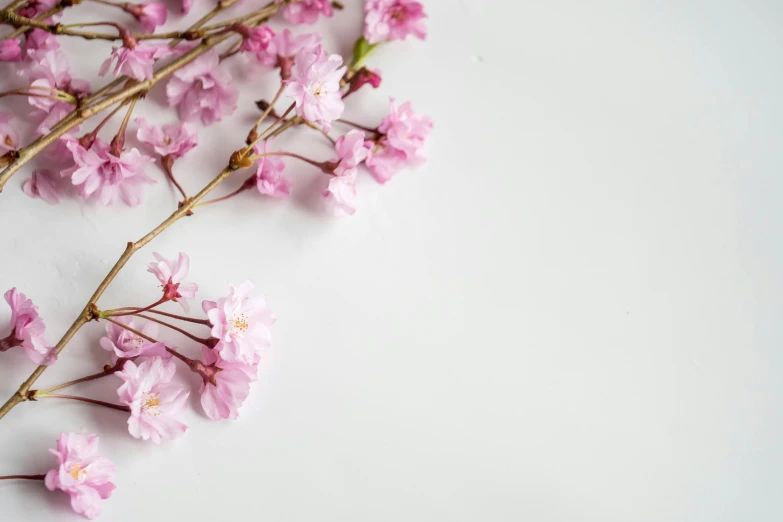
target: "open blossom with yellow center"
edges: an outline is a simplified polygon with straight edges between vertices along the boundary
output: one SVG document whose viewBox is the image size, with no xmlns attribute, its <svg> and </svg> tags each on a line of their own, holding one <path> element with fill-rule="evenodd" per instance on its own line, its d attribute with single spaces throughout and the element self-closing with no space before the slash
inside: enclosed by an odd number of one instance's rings
<svg viewBox="0 0 783 522">
<path fill-rule="evenodd" d="M 202 306 L 212 327 L 211 333 L 212 339 L 216 341 L 214 347 L 225 361 L 249 364 L 257 364 L 263 350 L 269 346 L 271 337 L 270 327 L 276 319 L 262 297 L 251 298 L 250 294 L 255 287 L 249 280 L 237 285 L 230 285 L 230 294 L 215 301 L 203 301 Z"/>
<path fill-rule="evenodd" d="M 71 497 L 71 507 L 78 513 L 91 519 L 101 514 L 101 500 L 109 498 L 116 486 L 111 482 L 115 473 L 114 463 L 97 455 L 99 436 L 92 434 L 84 435 L 76 433 L 65 432 L 60 435 L 56 449 L 49 450 L 57 459 L 56 467 L 47 472 L 44 479 L 44 484 L 50 491 L 61 490 Z"/>
<path fill-rule="evenodd" d="M 165 440 L 170 440 L 182 434 L 188 428 L 177 419 L 184 408 L 188 393 L 181 385 L 172 381 L 177 369 L 173 360 L 154 356 L 138 364 L 128 360 L 124 365 L 122 371 L 116 373 L 124 382 L 118 389 L 119 400 L 130 407 L 131 413 L 128 423 L 129 433 L 134 437 L 159 443 Z"/>
<path fill-rule="evenodd" d="M 156 416 L 160 415 L 162 413 L 157 409 L 161 401 L 160 394 L 156 392 L 156 393 L 145 394 L 142 403 L 141 409 L 149 415 Z"/>
<path fill-rule="evenodd" d="M 87 474 L 86 470 L 82 469 L 82 465 L 78 463 L 72 466 L 70 470 L 70 474 L 74 480 L 82 480 L 86 479 Z"/>
</svg>

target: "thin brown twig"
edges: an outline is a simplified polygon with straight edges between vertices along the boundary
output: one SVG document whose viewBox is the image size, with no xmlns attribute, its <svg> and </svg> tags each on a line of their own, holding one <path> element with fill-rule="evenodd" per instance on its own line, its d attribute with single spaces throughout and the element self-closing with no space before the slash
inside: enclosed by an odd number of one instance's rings
<svg viewBox="0 0 783 522">
<path fill-rule="evenodd" d="M 74 400 L 102 406 L 113 409 L 130 413 L 130 407 L 126 405 L 121 405 L 84 397 L 61 394 L 48 394 L 44 395 L 36 396 L 36 400 L 46 398 L 57 398 Z"/>
<path fill-rule="evenodd" d="M 37 474 L 35 475 L 14 475 L 0 476 L 0 480 L 20 479 L 33 480 L 44 480 L 46 475 L 44 474 Z"/>
</svg>

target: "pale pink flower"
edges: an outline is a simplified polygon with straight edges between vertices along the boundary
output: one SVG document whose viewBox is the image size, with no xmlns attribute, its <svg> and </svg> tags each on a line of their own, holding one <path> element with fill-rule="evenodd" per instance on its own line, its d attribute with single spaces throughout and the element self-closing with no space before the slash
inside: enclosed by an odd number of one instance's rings
<svg viewBox="0 0 783 522">
<path fill-rule="evenodd" d="M 329 181 L 328 187 L 323 193 L 327 203 L 327 208 L 331 213 L 337 217 L 343 217 L 353 215 L 356 210 L 356 191 L 355 184 L 357 176 L 357 169 L 353 169 L 342 175 L 333 177 Z"/>
<path fill-rule="evenodd" d="M 60 202 L 61 189 L 58 185 L 58 180 L 52 172 L 48 170 L 34 170 L 31 177 L 25 181 L 22 187 L 23 191 L 30 197 L 34 198 L 38 197 L 50 204 L 56 204 Z"/>
<path fill-rule="evenodd" d="M 282 14 L 287 21 L 297 24 L 314 24 L 318 19 L 320 15 L 330 18 L 333 14 L 333 9 L 331 4 L 331 0 L 301 0 L 287 5 L 282 8 Z M 277 4 L 284 0 L 275 0 Z"/>
<path fill-rule="evenodd" d="M 12 38 L 0 42 L 0 62 L 14 62 L 20 60 L 21 54 L 20 41 L 16 38 Z"/>
<path fill-rule="evenodd" d="M 106 335 L 99 340 L 100 347 L 111 353 L 111 361 L 113 365 L 118 359 L 123 358 L 128 359 L 143 356 L 150 356 L 171 357 L 163 343 L 150 341 L 120 326 L 107 321 L 105 327 Z M 157 325 L 149 321 L 144 321 L 139 324 L 129 317 L 120 316 L 113 319 L 142 333 L 147 337 L 154 339 L 158 333 Z"/>
<path fill-rule="evenodd" d="M 381 138 L 378 142 L 368 141 L 368 145 L 372 147 L 365 163 L 371 174 L 378 183 L 385 183 L 397 172 L 409 166 L 408 158 L 404 152 L 396 149 L 388 145 L 385 139 Z"/>
<path fill-rule="evenodd" d="M 11 332 L 4 338 L 0 339 L 0 353 L 16 346 L 22 346 L 30 360 L 39 365 L 50 365 L 57 359 L 53 348 L 44 340 L 45 325 L 38 313 L 38 308 L 23 294 L 14 287 L 5 293 L 4 297 L 12 312 L 10 324 Z"/>
<path fill-rule="evenodd" d="M 171 382 L 176 372 L 176 366 L 173 360 L 164 360 L 159 357 L 152 357 L 137 365 L 132 361 L 125 362 L 122 371 L 114 373 L 125 382 L 117 390 L 120 402 L 129 406 L 131 410 L 128 422 L 129 433 L 134 437 L 159 443 L 177 438 L 187 430 L 187 426 L 177 419 L 186 406 L 185 402 L 189 394 L 181 385 Z"/>
<path fill-rule="evenodd" d="M 397 171 L 406 166 L 414 166 L 425 162 L 426 158 L 423 154 L 423 148 L 427 138 L 433 127 L 432 121 L 429 117 L 413 113 L 411 102 L 407 102 L 397 107 L 393 98 L 390 101 L 390 111 L 377 130 L 381 135 L 366 160 L 366 164 L 377 181 L 384 184 Z"/>
<path fill-rule="evenodd" d="M 180 158 L 197 145 L 197 132 L 194 126 L 188 123 L 181 123 L 181 122 L 165 124 L 162 127 L 150 124 L 143 118 L 139 117 L 134 120 L 140 127 L 137 132 L 137 136 L 138 140 L 144 143 L 162 157 L 168 156 L 175 160 Z"/>
<path fill-rule="evenodd" d="M 256 182 L 257 187 L 260 193 L 277 198 L 284 198 L 290 195 L 292 183 L 291 179 L 283 174 L 285 167 L 284 159 L 280 156 L 271 155 L 259 158 L 257 163 Z M 274 142 L 274 137 L 270 137 L 255 146 L 254 150 L 255 154 L 261 154 L 269 152 Z"/>
<path fill-rule="evenodd" d="M 257 52 L 256 57 L 257 61 L 265 65 L 279 67 L 282 80 L 288 80 L 291 76 L 292 69 L 295 55 L 303 49 L 309 49 L 314 50 L 315 46 L 320 43 L 321 37 L 317 33 L 313 33 L 296 36 L 288 29 L 284 29 L 281 33 L 277 33 L 266 48 Z"/>
<path fill-rule="evenodd" d="M 137 43 L 131 48 L 123 46 L 113 48 L 110 56 L 102 65 L 99 71 L 99 76 L 104 76 L 109 70 L 115 58 L 117 62 L 114 67 L 113 74 L 115 78 L 119 76 L 127 76 L 142 81 L 152 78 L 154 73 L 153 66 L 156 60 L 170 56 L 172 52 L 169 46 L 160 44 L 151 44 Z"/>
<path fill-rule="evenodd" d="M 124 9 L 128 12 L 133 15 L 147 33 L 154 33 L 157 27 L 165 24 L 168 16 L 168 9 L 164 4 L 157 2 L 149 2 L 151 3 L 131 4 L 127 4 Z"/>
<path fill-rule="evenodd" d="M 308 121 L 321 124 L 326 132 L 330 131 L 332 121 L 340 117 L 344 109 L 340 91 L 340 81 L 347 69 L 345 66 L 341 67 L 342 58 L 337 54 L 328 55 L 319 44 L 315 49 L 302 49 L 296 55 L 291 78 L 286 87 L 285 94 L 295 100 L 297 114 Z"/>
<path fill-rule="evenodd" d="M 241 27 L 243 39 L 240 49 L 240 51 L 254 54 L 258 62 L 267 65 L 274 65 L 276 60 L 270 60 L 271 57 L 268 50 L 275 36 L 275 31 L 266 25 L 253 28 Z"/>
<path fill-rule="evenodd" d="M 17 133 L 11 125 L 11 123 L 14 118 L 12 114 L 0 111 L 0 153 L 7 151 L 19 149 L 19 137 Z"/>
<path fill-rule="evenodd" d="M 197 283 L 187 282 L 182 282 L 189 272 L 189 257 L 185 254 L 180 252 L 176 260 L 168 260 L 157 253 L 153 253 L 156 261 L 149 264 L 147 271 L 154 274 L 160 282 L 163 289 L 164 298 L 178 302 L 187 313 L 190 309 L 187 300 L 195 297 L 198 287 Z"/>
<path fill-rule="evenodd" d="M 48 450 L 57 458 L 57 468 L 49 471 L 45 477 L 45 485 L 51 492 L 59 488 L 70 496 L 72 509 L 90 520 L 101 513 L 101 500 L 109 498 L 116 486 L 111 482 L 115 474 L 115 467 L 111 460 L 97 456 L 99 438 L 96 434 L 85 435 L 69 432 L 63 432 L 57 442 L 57 449 Z"/>
<path fill-rule="evenodd" d="M 31 53 L 35 51 L 42 52 L 52 52 L 60 49 L 60 45 L 55 36 L 48 32 L 34 27 L 31 31 L 27 33 L 23 53 L 28 60 L 34 60 Z"/>
<path fill-rule="evenodd" d="M 370 150 L 370 146 L 365 144 L 365 134 L 360 130 L 351 130 L 345 135 L 339 137 L 335 145 L 335 150 L 339 158 L 333 162 L 337 164 L 334 173 L 335 175 L 340 176 L 355 170 L 358 165 L 367 158 Z"/>
<path fill-rule="evenodd" d="M 206 414 L 211 420 L 234 419 L 238 418 L 240 408 L 249 395 L 250 384 L 257 380 L 257 367 L 253 365 L 234 362 L 225 361 L 218 350 L 202 347 L 202 360 L 194 370 L 202 376 L 203 382 L 200 390 L 202 406 Z"/>
<path fill-rule="evenodd" d="M 316 33 L 311 33 L 300 35 L 295 35 L 288 29 L 284 29 L 273 38 L 266 51 L 276 57 L 288 58 L 292 58 L 300 51 L 304 49 L 314 49 L 321 41 L 320 35 Z"/>
<path fill-rule="evenodd" d="M 169 105 L 178 107 L 178 113 L 181 119 L 188 121 L 200 118 L 205 125 L 221 120 L 223 116 L 233 113 L 237 106 L 238 91 L 232 82 L 230 74 L 219 66 L 219 54 L 213 50 L 206 53 L 173 74 L 167 85 L 166 90 Z"/>
<path fill-rule="evenodd" d="M 230 292 L 228 296 L 219 299 L 215 302 L 206 300 L 201 305 L 212 326 L 211 336 L 221 342 L 216 348 L 223 360 L 230 362 L 239 362 L 249 364 L 257 364 L 260 360 L 262 350 L 271 344 L 271 326 L 276 320 L 274 315 L 267 306 L 263 297 L 248 298 L 255 285 L 249 280 L 237 285 L 230 285 Z"/>
<path fill-rule="evenodd" d="M 193 1 L 194 0 L 182 0 L 181 9 L 183 14 L 188 14 L 192 7 Z"/>
<path fill-rule="evenodd" d="M 54 49 L 45 49 L 31 50 L 27 52 L 27 58 L 29 65 L 26 72 L 32 86 L 44 93 L 53 89 L 59 90 L 70 94 L 78 98 L 85 97 L 90 91 L 90 86 L 88 82 L 72 78 L 67 57 L 58 47 Z M 41 135 L 48 134 L 53 126 L 74 109 L 74 105 L 65 101 L 60 101 L 44 97 L 30 96 L 27 101 L 43 117 L 37 128 L 37 133 Z"/>
<path fill-rule="evenodd" d="M 113 154 L 108 144 L 97 137 L 91 147 L 87 150 L 76 140 L 68 142 L 66 145 L 73 155 L 75 167 L 61 173 L 71 177 L 72 184 L 77 186 L 81 195 L 86 199 L 95 194 L 102 205 L 113 205 L 119 197 L 130 206 L 135 206 L 142 202 L 143 196 L 142 185 L 155 182 L 143 172 L 143 164 L 155 160 L 142 154 L 135 148 L 121 152 L 119 158 Z"/>
<path fill-rule="evenodd" d="M 402 40 L 411 35 L 423 40 L 427 36 L 426 20 L 427 16 L 424 11 L 423 5 L 415 0 L 368 0 L 365 4 L 366 17 L 365 22 L 364 37 L 371 45 L 385 41 Z"/>
</svg>

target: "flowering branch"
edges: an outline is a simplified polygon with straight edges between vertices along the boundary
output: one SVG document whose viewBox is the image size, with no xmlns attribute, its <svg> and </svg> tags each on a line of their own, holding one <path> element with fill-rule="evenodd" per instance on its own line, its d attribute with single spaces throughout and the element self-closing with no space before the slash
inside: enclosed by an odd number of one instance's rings
<svg viewBox="0 0 783 522">
<path fill-rule="evenodd" d="M 45 148 L 73 128 L 95 115 L 118 102 L 123 101 L 137 94 L 145 94 L 160 81 L 193 61 L 222 42 L 231 37 L 231 33 L 222 35 L 206 38 L 199 45 L 164 67 L 157 72 L 148 80 L 137 82 L 116 93 L 109 96 L 98 102 L 93 103 L 102 93 L 100 91 L 84 101 L 84 107 L 79 107 L 67 116 L 49 133 L 16 152 L 13 159 L 0 174 L 0 192 L 12 175 Z M 254 22 L 259 22 L 273 15 L 291 0 L 286 0 L 281 3 L 275 3 L 254 12 Z M 211 12 L 201 19 L 207 21 L 227 6 L 233 4 L 235 0 L 227 0 L 222 2 Z M 200 21 L 195 24 L 204 23 Z"/>
<path fill-rule="evenodd" d="M 129 242 L 125 250 L 107 275 L 99 285 L 80 314 L 53 349 L 53 355 L 59 354 L 65 346 L 82 326 L 95 319 L 96 303 L 131 257 L 140 249 L 168 228 L 190 212 L 194 205 L 232 174 L 237 169 L 229 166 L 223 170 L 197 194 L 175 211 L 166 219 L 151 231 L 135 242 Z M 0 409 L 0 420 L 4 417 L 12 408 L 28 399 L 28 390 L 45 371 L 48 367 L 40 364 L 22 384 L 14 395 L 12 395 Z"/>
<path fill-rule="evenodd" d="M 0 111 L 0 169 L 0 186 L 45 147 L 62 137 L 48 159 L 68 162 L 59 168 L 84 199 L 96 195 L 104 205 L 119 199 L 132 206 L 142 201 L 141 184 L 153 182 L 141 165 L 158 160 L 183 199 L 167 218 L 135 242 L 130 242 L 55 346 L 46 342 L 44 322 L 32 301 L 14 287 L 3 295 L 11 310 L 10 332 L 0 337 L 0 352 L 21 348 L 37 366 L 0 409 L 0 419 L 22 402 L 51 398 L 68 399 L 126 412 L 128 432 L 133 437 L 158 443 L 179 437 L 189 428 L 178 418 L 188 403 L 189 390 L 173 379 L 181 361 L 201 378 L 199 392 L 202 411 L 211 420 L 237 419 L 271 341 L 275 316 L 262 296 L 253 296 L 254 284 L 250 281 L 230 285 L 229 295 L 199 303 L 204 315 L 191 317 L 156 309 L 169 302 L 176 303 L 189 315 L 199 284 L 189 280 L 190 258 L 182 252 L 170 259 L 155 252 L 146 270 L 156 277 L 162 294 L 148 306 L 99 310 L 98 303 L 134 254 L 200 205 L 222 201 L 251 188 L 270 198 L 288 198 L 293 181 L 283 172 L 288 157 L 317 166 L 323 175 L 326 208 L 340 216 L 356 211 L 356 183 L 360 164 L 381 184 L 402 168 L 424 161 L 421 150 L 432 126 L 430 118 L 414 113 L 410 104 L 390 102 L 388 115 L 374 129 L 341 119 L 347 97 L 367 84 L 377 89 L 381 74 L 361 65 L 374 49 L 385 42 L 426 35 L 423 7 L 415 0 L 367 0 L 364 32 L 347 67 L 340 55 L 327 53 L 317 33 L 294 35 L 288 28 L 278 32 L 264 23 L 279 10 L 289 22 L 311 24 L 343 6 L 328 0 L 278 0 L 248 14 L 208 25 L 211 19 L 237 0 L 222 0 L 186 31 L 154 32 L 166 22 L 167 8 L 159 2 L 135 3 L 95 0 L 130 13 L 144 28 L 144 35 L 135 35 L 115 21 L 61 25 L 48 17 L 82 0 L 65 0 L 41 13 L 58 0 L 14 0 L 0 11 L 0 21 L 17 28 L 0 40 L 0 61 L 22 61 L 29 85 L 0 95 L 26 95 L 33 110 L 46 114 L 35 131 L 40 138 L 20 149 L 13 114 Z M 199 119 L 207 126 L 236 110 L 239 93 L 228 71 L 220 67 L 221 61 L 238 53 L 279 70 L 280 86 L 270 103 L 256 103 L 261 112 L 242 146 L 231 154 L 225 167 L 191 198 L 174 177 L 173 164 L 198 144 L 197 131 L 189 121 Z M 53 453 L 58 464 L 45 475 L 7 475 L 0 479 L 43 480 L 48 490 L 60 489 L 72 497 L 72 509 L 88 518 L 96 517 L 113 490 L 114 464 L 97 454 L 98 435 L 62 432 Z M 112 357 L 101 371 L 44 389 L 31 389 L 83 325 L 103 320 L 106 334 L 97 344 Z M 89 83 L 71 78 L 59 41 L 52 34 L 121 41 L 98 71 L 101 76 L 111 71 L 115 78 L 89 97 Z M 151 157 L 124 145 L 134 108 L 153 86 L 169 75 L 165 96 L 183 121 L 158 126 L 136 116 L 136 138 L 157 156 Z M 323 162 L 274 147 L 274 137 L 297 125 L 307 125 L 334 143 L 333 156 Z M 112 375 L 122 382 L 116 390 L 119 403 L 53 392 Z M 59 197 L 53 171 L 35 171 L 22 187 L 26 194 L 56 203 Z M 200 355 L 192 359 L 156 339 L 160 324 L 199 344 Z M 238 169 L 255 169 L 236 191 L 208 202 L 205 197 Z M 103 116 L 93 130 L 78 138 L 65 133 L 99 113 Z M 121 110 L 126 112 L 110 144 L 98 135 Z M 328 134 L 335 121 L 355 127 L 335 139 Z M 93 33 L 83 28 L 112 26 L 119 34 Z M 198 41 L 181 53 L 173 49 L 184 39 Z M 278 116 L 273 107 L 285 95 L 288 108 Z M 145 39 L 168 39 L 169 46 L 138 42 Z M 156 62 L 175 55 L 171 62 L 154 71 Z M 258 127 L 270 117 L 273 122 L 260 133 Z M 190 9 L 190 0 L 183 0 L 183 13 Z"/>
</svg>

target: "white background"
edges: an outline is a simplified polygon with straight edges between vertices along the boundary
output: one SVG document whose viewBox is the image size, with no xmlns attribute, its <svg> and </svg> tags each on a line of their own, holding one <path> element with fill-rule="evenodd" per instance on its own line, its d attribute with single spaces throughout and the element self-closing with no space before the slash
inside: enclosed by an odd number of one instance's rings
<svg viewBox="0 0 783 522">
<path fill-rule="evenodd" d="M 78 403 L 46 402 L 21 404 L 0 422 L 0 474 L 46 472 L 54 460 L 46 451 L 64 429 L 101 434 L 101 451 L 117 463 L 116 492 L 104 505 L 104 520 L 408 521 L 775 521 L 783 518 L 781 391 L 783 283 L 781 146 L 783 10 L 777 2 L 439 1 L 428 2 L 430 39 L 387 46 L 370 61 L 384 72 L 383 87 L 350 99 L 346 116 L 372 125 L 381 120 L 390 94 L 435 119 L 427 166 L 379 186 L 365 174 L 359 185 L 360 209 L 352 219 L 332 220 L 317 209 L 321 179 L 311 167 L 289 161 L 297 183 L 293 200 L 279 203 L 249 193 L 179 223 L 132 259 L 100 303 L 104 307 L 144 304 L 157 298 L 157 282 L 144 269 L 152 253 L 188 252 L 202 299 L 223 296 L 229 283 L 253 278 L 279 318 L 259 379 L 238 422 L 211 423 L 200 413 L 195 375 L 180 375 L 193 389 L 187 436 L 160 447 L 129 437 L 124 414 Z M 0 289 L 17 286 L 39 305 L 52 342 L 60 336 L 124 248 L 167 216 L 176 200 L 155 166 L 149 172 L 162 182 L 148 189 L 145 206 L 107 208 L 70 199 L 56 207 L 28 198 L 18 189 L 31 170 L 16 175 L 0 198 Z M 222 124 L 200 131 L 202 146 L 175 169 L 192 191 L 218 172 L 257 114 L 251 100 L 274 94 L 274 75 L 244 71 L 240 58 L 230 68 L 243 83 L 240 110 Z M 63 493 L 48 493 L 40 483 L 0 482 L 0 520 L 16 521 L 76 520 Z M 97 343 L 103 327 L 85 327 L 38 383 L 43 388 L 96 370 L 107 361 Z M 347 55 L 361 23 L 358 5 L 351 5 L 324 28 L 332 49 Z M 0 391 L 5 399 L 34 368 L 21 353 L 7 352 L 0 360 Z M 108 51 L 107 44 L 71 42 L 73 68 L 91 78 Z M 280 141 L 281 146 L 323 159 L 331 157 L 324 140 L 303 128 Z M 158 89 L 140 110 L 160 122 L 174 119 Z M 107 378 L 73 392 L 113 401 L 117 382 Z M 65 20 L 84 20 L 78 11 L 106 12 L 85 4 Z M 197 18 L 210 2 L 198 0 L 188 20 Z M 174 15 L 169 27 L 187 24 Z"/>
</svg>

